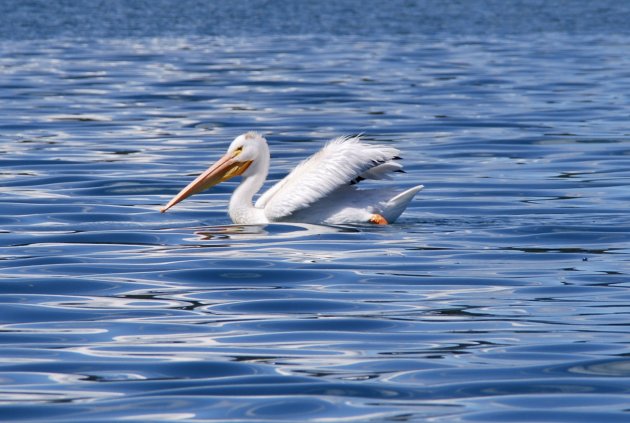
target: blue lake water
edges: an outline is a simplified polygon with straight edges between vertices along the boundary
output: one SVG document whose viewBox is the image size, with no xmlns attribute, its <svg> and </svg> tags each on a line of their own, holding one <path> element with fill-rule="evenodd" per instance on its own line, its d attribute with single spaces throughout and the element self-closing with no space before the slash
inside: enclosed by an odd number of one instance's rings
<svg viewBox="0 0 630 423">
<path fill-rule="evenodd" d="M 630 38 L 626 2 L 459 2 L 396 2 L 371 9 L 353 1 L 327 2 L 301 9 L 286 1 L 252 12 L 262 2 L 152 2 L 98 2 L 0 2 L 0 317 L 0 421 L 64 422 L 157 421 L 336 421 L 623 422 L 630 420 L 630 217 Z M 393 186 L 426 185 L 395 225 L 334 227 L 288 224 L 233 226 L 226 215 L 227 201 L 238 181 L 229 181 L 160 215 L 159 207 L 222 153 L 235 135 L 254 129 L 266 135 L 272 151 L 271 184 L 334 136 L 362 133 L 365 141 L 390 144 L 401 150 L 406 173 L 387 183 Z"/>
</svg>

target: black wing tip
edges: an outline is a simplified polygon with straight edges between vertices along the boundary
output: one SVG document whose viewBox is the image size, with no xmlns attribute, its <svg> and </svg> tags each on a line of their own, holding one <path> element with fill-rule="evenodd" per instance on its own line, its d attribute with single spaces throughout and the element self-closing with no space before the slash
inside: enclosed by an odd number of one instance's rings
<svg viewBox="0 0 630 423">
<path fill-rule="evenodd" d="M 353 179 L 350 181 L 350 185 L 354 185 L 357 184 L 362 181 L 366 179 L 360 176 L 357 176 L 357 177 Z"/>
</svg>

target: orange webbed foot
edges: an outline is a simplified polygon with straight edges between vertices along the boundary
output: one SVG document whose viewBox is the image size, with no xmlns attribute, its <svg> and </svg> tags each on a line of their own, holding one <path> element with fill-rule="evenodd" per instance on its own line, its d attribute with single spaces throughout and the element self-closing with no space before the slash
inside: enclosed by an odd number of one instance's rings
<svg viewBox="0 0 630 423">
<path fill-rule="evenodd" d="M 386 225 L 389 223 L 382 215 L 378 214 L 373 214 L 371 218 L 369 219 L 369 223 L 371 223 L 381 225 Z"/>
</svg>

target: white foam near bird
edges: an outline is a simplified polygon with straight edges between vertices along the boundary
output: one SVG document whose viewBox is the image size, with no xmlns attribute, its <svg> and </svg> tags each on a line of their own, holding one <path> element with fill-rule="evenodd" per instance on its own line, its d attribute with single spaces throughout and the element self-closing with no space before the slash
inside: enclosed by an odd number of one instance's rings
<svg viewBox="0 0 630 423">
<path fill-rule="evenodd" d="M 419 185 L 398 193 L 386 188 L 374 189 L 361 189 L 357 186 L 360 181 L 367 179 L 389 179 L 392 172 L 402 171 L 402 165 L 397 162 L 399 151 L 393 147 L 364 143 L 357 137 L 341 137 L 327 143 L 324 148 L 300 164 L 284 178 L 259 197 L 253 205 L 253 197 L 263 185 L 267 177 L 270 163 L 270 154 L 266 139 L 256 132 L 248 132 L 234 139 L 224 156 L 173 197 L 160 212 L 164 212 L 186 198 L 238 175 L 244 177 L 230 199 L 228 212 L 233 222 L 237 224 L 263 224 L 273 222 L 293 222 L 323 224 L 373 223 L 380 224 L 392 223 L 400 216 L 415 195 L 423 186 Z"/>
</svg>

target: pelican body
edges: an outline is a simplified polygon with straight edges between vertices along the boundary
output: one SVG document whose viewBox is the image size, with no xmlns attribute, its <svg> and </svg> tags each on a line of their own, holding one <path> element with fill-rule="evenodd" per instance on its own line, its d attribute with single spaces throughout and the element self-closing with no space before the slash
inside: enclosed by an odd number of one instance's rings
<svg viewBox="0 0 630 423">
<path fill-rule="evenodd" d="M 242 181 L 231 197 L 228 210 L 231 220 L 236 224 L 264 224 L 272 222 L 295 222 L 319 224 L 339 224 L 368 223 L 385 224 L 394 222 L 401 214 L 415 195 L 423 186 L 419 185 L 399 193 L 393 193 L 388 189 L 358 189 L 357 184 L 364 179 L 389 179 L 391 172 L 402 172 L 402 166 L 397 162 L 399 151 L 389 146 L 362 143 L 358 137 L 341 137 L 331 141 L 320 151 L 301 163 L 283 179 L 270 188 L 253 203 L 253 198 L 265 182 L 269 170 L 270 154 L 266 139 L 256 132 L 248 132 L 237 137 L 230 145 L 225 155 L 184 188 L 160 210 L 164 212 L 186 198 L 236 176 L 242 176 Z"/>
</svg>

